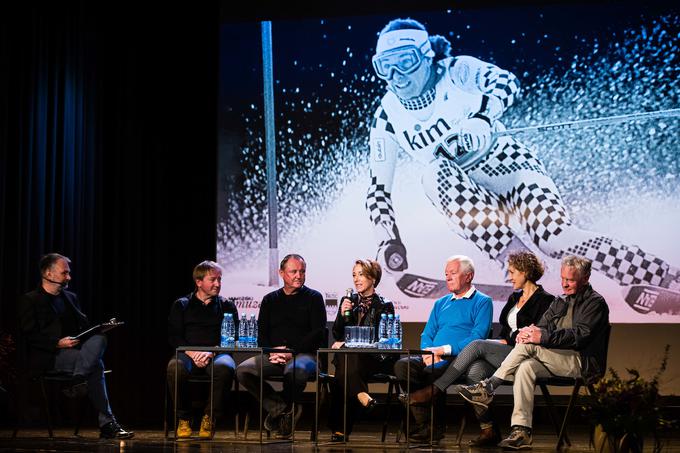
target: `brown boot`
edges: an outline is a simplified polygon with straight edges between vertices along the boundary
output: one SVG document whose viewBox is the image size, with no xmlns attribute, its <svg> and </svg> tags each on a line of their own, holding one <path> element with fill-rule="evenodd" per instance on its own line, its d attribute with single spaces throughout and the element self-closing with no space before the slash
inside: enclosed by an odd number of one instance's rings
<svg viewBox="0 0 680 453">
<path fill-rule="evenodd" d="M 494 426 L 492 427 L 482 429 L 479 435 L 476 439 L 470 441 L 469 444 L 470 447 L 478 447 L 495 446 L 501 441 L 500 436 Z"/>
<path fill-rule="evenodd" d="M 411 393 L 410 398 L 410 405 L 426 405 L 430 403 L 441 391 L 437 386 L 429 385 L 421 389 Z"/>
</svg>

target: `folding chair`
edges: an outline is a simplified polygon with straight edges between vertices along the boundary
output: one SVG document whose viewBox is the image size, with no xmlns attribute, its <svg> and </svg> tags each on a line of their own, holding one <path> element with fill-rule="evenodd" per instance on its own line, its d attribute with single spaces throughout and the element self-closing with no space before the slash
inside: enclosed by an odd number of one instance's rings
<svg viewBox="0 0 680 453">
<path fill-rule="evenodd" d="M 572 446 L 567 434 L 567 427 L 570 415 L 578 397 L 581 387 L 586 387 L 592 396 L 594 389 L 592 384 L 586 383 L 584 379 L 580 377 L 576 378 L 562 377 L 555 376 L 546 378 L 538 378 L 536 384 L 540 387 L 548 408 L 549 414 L 558 435 L 558 439 L 556 449 L 560 449 L 565 442 L 569 446 Z M 547 386 L 573 387 L 567 408 L 561 423 L 559 425 L 554 403 Z M 606 369 L 606 362 L 608 351 L 609 340 L 611 329 L 611 325 L 607 325 L 606 329 L 602 335 L 601 341 L 604 341 L 604 348 L 605 352 L 604 356 L 605 360 L 602 367 L 603 374 Z"/>
</svg>

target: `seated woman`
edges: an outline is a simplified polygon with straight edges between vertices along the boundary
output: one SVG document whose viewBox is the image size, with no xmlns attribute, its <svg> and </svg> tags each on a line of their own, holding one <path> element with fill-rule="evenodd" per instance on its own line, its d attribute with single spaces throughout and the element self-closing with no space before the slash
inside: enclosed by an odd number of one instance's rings
<svg viewBox="0 0 680 453">
<path fill-rule="evenodd" d="M 536 283 L 544 274 L 544 267 L 537 257 L 529 251 L 520 251 L 509 254 L 508 267 L 509 279 L 515 290 L 502 310 L 499 319 L 501 326 L 499 338 L 487 340 L 476 340 L 467 345 L 449 366 L 442 376 L 429 386 L 412 393 L 410 398 L 411 404 L 420 405 L 428 403 L 435 393 L 445 392 L 447 388 L 460 378 L 465 377 L 467 382 L 477 382 L 490 376 L 499 366 L 515 345 L 515 341 L 519 328 L 537 323 L 555 298 Z M 479 437 L 471 442 L 470 446 L 479 446 L 496 445 L 501 439 L 488 413 L 477 412 L 482 430 Z"/>
<path fill-rule="evenodd" d="M 389 355 L 371 354 L 347 354 L 347 370 L 345 370 L 345 354 L 335 354 L 333 361 L 335 368 L 335 380 L 332 392 L 329 420 L 329 426 L 332 432 L 331 441 L 336 442 L 344 441 L 351 432 L 354 420 L 359 412 L 372 408 L 375 402 L 368 392 L 368 379 L 373 375 L 379 373 L 390 373 L 394 364 L 394 357 Z M 379 325 L 382 314 L 394 314 L 394 304 L 375 293 L 375 289 L 379 284 L 382 273 L 380 265 L 375 260 L 357 260 L 352 270 L 352 277 L 357 293 L 350 298 L 343 298 L 332 330 L 335 341 L 331 348 L 338 349 L 344 345 L 344 331 L 346 326 L 369 326 L 374 328 L 373 340 L 377 339 Z M 347 378 L 347 415 L 346 432 L 343 431 L 344 396 L 345 392 L 344 385 Z"/>
</svg>

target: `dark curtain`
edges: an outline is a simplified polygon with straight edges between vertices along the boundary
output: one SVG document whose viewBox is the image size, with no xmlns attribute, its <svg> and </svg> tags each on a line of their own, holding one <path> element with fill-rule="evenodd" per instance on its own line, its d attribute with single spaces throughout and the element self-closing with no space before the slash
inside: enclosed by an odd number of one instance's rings
<svg viewBox="0 0 680 453">
<path fill-rule="evenodd" d="M 0 319 L 2 331 L 14 333 L 16 296 L 38 285 L 37 263 L 40 256 L 53 250 L 71 257 L 73 278 L 70 288 L 79 294 L 85 312 L 94 323 L 116 316 L 127 324 L 110 333 L 106 363 L 113 371 L 108 379 L 113 411 L 125 426 L 160 425 L 163 411 L 164 369 L 170 353 L 165 336 L 168 308 L 174 299 L 192 290 L 191 270 L 196 263 L 215 256 L 217 47 L 218 11 L 216 2 L 198 2 L 189 8 L 167 3 L 31 2 L 0 6 L 0 292 Z"/>
</svg>

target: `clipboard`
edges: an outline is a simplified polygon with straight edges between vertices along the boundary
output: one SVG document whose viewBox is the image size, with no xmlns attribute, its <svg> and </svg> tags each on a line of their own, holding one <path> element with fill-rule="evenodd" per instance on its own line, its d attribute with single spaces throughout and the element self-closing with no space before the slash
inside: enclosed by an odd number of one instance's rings
<svg viewBox="0 0 680 453">
<path fill-rule="evenodd" d="M 126 324 L 122 321 L 117 321 L 116 318 L 112 318 L 111 320 L 94 326 L 71 338 L 81 340 L 95 334 L 104 333 L 109 331 L 117 327 Z"/>
</svg>

